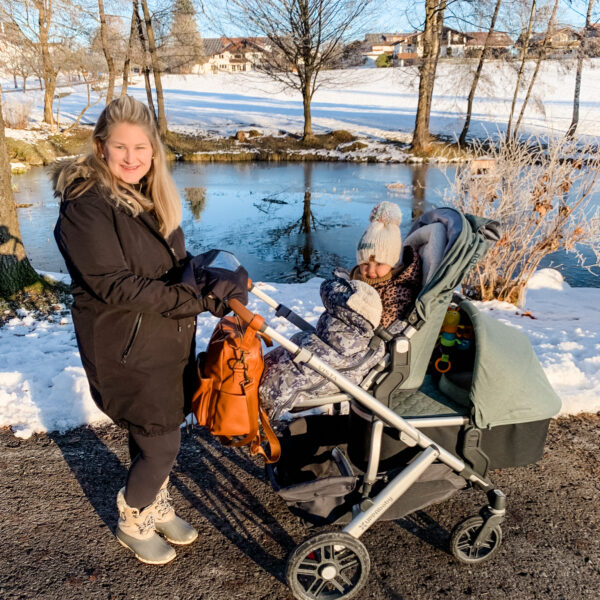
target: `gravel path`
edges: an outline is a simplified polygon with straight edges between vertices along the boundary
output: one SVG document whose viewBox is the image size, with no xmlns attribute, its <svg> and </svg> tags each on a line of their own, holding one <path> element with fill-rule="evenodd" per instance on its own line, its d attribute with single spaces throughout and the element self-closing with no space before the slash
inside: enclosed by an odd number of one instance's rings
<svg viewBox="0 0 600 600">
<path fill-rule="evenodd" d="M 197 430 L 185 437 L 172 480 L 174 502 L 179 513 L 197 526 L 201 533 L 197 543 L 179 550 L 177 560 L 163 567 L 144 566 L 113 539 L 116 516 L 113 500 L 126 475 L 126 439 L 117 427 L 73 429 L 65 434 L 37 435 L 25 441 L 15 438 L 9 430 L 0 430 L 0 599 L 52 599 L 229 600 L 235 598 L 255 600 L 285 600 L 293 598 L 283 582 L 286 555 L 314 531 L 292 514 L 264 481 L 261 461 L 248 458 L 243 452 L 226 449 Z M 378 522 L 361 539 L 370 553 L 372 566 L 369 581 L 361 598 L 398 600 L 452 598 L 581 600 L 600 598 L 600 463 L 597 456 L 600 415 L 553 421 L 543 461 L 533 466 L 491 472 L 491 480 L 508 495 L 508 516 L 503 526 L 504 542 L 495 558 L 475 568 L 458 564 L 446 551 L 450 530 L 458 520 L 477 512 L 486 498 L 475 490 L 465 490 L 443 503 L 394 522 Z"/>
</svg>

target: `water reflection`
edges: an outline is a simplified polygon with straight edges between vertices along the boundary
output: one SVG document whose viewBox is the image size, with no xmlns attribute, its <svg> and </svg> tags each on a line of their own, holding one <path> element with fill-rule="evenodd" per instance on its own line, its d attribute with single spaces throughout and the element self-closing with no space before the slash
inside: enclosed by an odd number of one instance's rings
<svg viewBox="0 0 600 600">
<path fill-rule="evenodd" d="M 440 205 L 448 180 L 453 180 L 455 169 L 450 165 L 446 170 L 426 165 L 403 165 L 305 162 L 301 163 L 176 163 L 172 164 L 172 174 L 184 200 L 182 225 L 189 251 L 195 254 L 211 248 L 220 248 L 234 252 L 255 280 L 287 282 L 302 281 L 315 275 L 327 277 L 336 266 L 350 268 L 354 265 L 356 244 L 367 224 L 372 207 L 383 200 L 396 202 L 403 213 L 402 236 L 406 237 L 412 221 L 434 205 Z M 51 233 L 58 214 L 58 201 L 54 198 L 45 168 L 33 168 L 26 174 L 13 177 L 13 182 L 18 188 L 15 202 L 32 205 L 18 210 L 21 232 L 32 265 L 41 270 L 66 271 Z M 600 277 L 575 266 L 573 258 L 561 256 L 553 261 L 563 263 L 561 270 L 571 285 L 600 286 Z"/>
<path fill-rule="evenodd" d="M 412 208 L 412 219 L 413 221 L 422 215 L 426 211 L 425 196 L 427 181 L 427 171 L 429 167 L 426 165 L 418 164 L 414 166 L 412 173 L 412 193 L 413 197 Z"/>
<path fill-rule="evenodd" d="M 195 220 L 195 221 L 199 222 L 206 203 L 206 187 L 186 187 L 184 190 L 184 197 Z"/>
</svg>

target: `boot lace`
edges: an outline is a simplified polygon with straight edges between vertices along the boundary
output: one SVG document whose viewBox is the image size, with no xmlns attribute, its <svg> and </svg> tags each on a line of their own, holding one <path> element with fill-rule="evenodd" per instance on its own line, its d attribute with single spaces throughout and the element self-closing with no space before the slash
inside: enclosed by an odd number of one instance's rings
<svg viewBox="0 0 600 600">
<path fill-rule="evenodd" d="M 144 535 L 147 531 L 155 529 L 155 519 L 153 514 L 149 513 L 146 517 L 142 523 L 138 524 L 139 534 Z"/>
<path fill-rule="evenodd" d="M 173 512 L 173 508 L 170 502 L 171 501 L 171 497 L 167 489 L 165 488 L 158 493 L 156 500 L 155 509 L 159 516 L 160 520 L 164 520 Z"/>
</svg>

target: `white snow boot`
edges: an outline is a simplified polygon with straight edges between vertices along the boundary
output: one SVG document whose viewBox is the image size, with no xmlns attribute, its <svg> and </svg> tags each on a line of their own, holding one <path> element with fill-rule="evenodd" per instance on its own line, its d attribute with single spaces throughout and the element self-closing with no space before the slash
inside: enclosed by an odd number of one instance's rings
<svg viewBox="0 0 600 600">
<path fill-rule="evenodd" d="M 121 488 L 117 496 L 117 505 L 119 513 L 119 519 L 116 534 L 118 541 L 124 546 L 132 550 L 137 558 L 143 563 L 159 565 L 168 563 L 176 557 L 176 551 L 156 533 L 153 504 L 142 510 L 128 506 L 124 496 L 125 488 Z"/>
<path fill-rule="evenodd" d="M 170 503 L 171 499 L 167 486 L 169 479 L 167 478 L 162 485 L 160 490 L 156 498 L 151 507 L 153 511 L 156 531 L 162 535 L 167 541 L 177 545 L 186 545 L 190 544 L 196 540 L 198 536 L 197 530 L 185 521 L 176 515 L 174 509 Z"/>
</svg>

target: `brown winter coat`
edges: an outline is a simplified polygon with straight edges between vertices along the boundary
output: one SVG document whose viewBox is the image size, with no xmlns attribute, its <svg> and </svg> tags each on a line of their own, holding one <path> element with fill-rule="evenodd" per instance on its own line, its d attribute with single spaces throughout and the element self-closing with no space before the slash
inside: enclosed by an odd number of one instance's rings
<svg viewBox="0 0 600 600">
<path fill-rule="evenodd" d="M 135 218 L 125 209 L 116 206 L 109 198 L 105 189 L 97 185 L 77 198 L 69 198 L 69 188 L 63 193 L 59 217 L 53 233 L 73 281 L 73 320 L 82 362 L 89 381 L 92 397 L 101 409 L 119 425 L 145 435 L 158 435 L 178 429 L 188 411 L 187 403 L 196 386 L 195 353 L 195 316 L 203 310 L 202 299 L 194 288 L 178 282 L 186 256 L 183 232 L 178 228 L 166 239 L 159 233 L 156 220 L 147 212 Z"/>
</svg>

